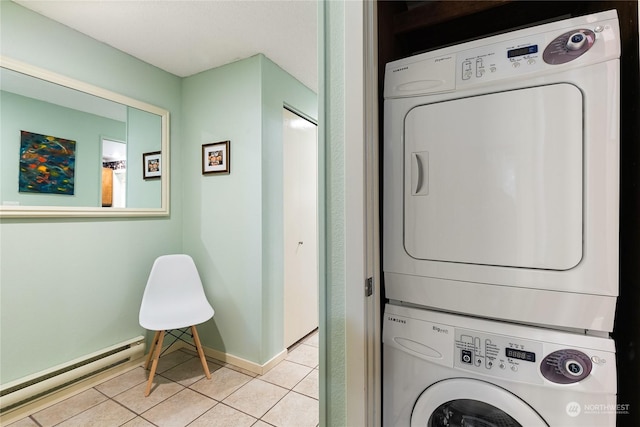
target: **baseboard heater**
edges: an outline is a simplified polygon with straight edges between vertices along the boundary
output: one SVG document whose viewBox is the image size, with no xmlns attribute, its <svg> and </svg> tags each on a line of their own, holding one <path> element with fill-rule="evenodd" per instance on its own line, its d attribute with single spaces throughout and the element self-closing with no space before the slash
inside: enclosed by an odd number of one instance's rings
<svg viewBox="0 0 640 427">
<path fill-rule="evenodd" d="M 145 346 L 145 340 L 143 336 L 137 337 L 84 356 L 71 361 L 0 386 L 0 413 L 2 413 L 74 384 L 113 367 L 144 356 Z"/>
</svg>

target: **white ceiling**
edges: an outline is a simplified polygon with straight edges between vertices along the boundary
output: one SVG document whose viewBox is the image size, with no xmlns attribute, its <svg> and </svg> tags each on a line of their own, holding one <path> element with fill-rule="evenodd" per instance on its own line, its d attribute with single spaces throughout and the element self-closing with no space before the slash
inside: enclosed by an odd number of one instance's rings
<svg viewBox="0 0 640 427">
<path fill-rule="evenodd" d="M 264 54 L 312 90 L 317 92 L 317 0 L 69 0 L 13 0 L 14 2 L 175 75 L 185 77 L 260 53 Z"/>
</svg>

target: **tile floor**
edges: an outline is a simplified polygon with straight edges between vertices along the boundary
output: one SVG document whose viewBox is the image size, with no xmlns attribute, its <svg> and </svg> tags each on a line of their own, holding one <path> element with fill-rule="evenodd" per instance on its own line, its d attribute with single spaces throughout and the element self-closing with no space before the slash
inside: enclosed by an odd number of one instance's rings
<svg viewBox="0 0 640 427">
<path fill-rule="evenodd" d="M 178 350 L 162 357 L 159 363 L 154 387 L 149 397 L 144 398 L 144 393 L 148 372 L 141 366 L 13 423 L 11 427 L 85 426 L 106 427 L 116 426 L 135 427 L 155 426 L 194 427 L 214 426 L 219 427 L 266 427 L 270 426 L 283 427 L 316 427 L 319 423 L 318 388 L 318 335 L 317 330 L 291 349 L 287 358 L 264 375 L 257 375 L 213 359 L 208 360 L 212 378 L 208 381 L 204 376 L 201 364 L 195 353 L 185 349 Z"/>
</svg>

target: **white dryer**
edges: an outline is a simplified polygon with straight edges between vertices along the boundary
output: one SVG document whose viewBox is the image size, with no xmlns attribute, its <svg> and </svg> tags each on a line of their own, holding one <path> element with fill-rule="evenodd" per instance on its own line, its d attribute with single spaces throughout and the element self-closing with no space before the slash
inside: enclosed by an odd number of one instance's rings
<svg viewBox="0 0 640 427">
<path fill-rule="evenodd" d="M 531 327 L 400 306 L 386 305 L 383 330 L 383 426 L 474 427 L 527 427 L 616 426 L 616 376 L 614 343 L 611 339 Z"/>
<path fill-rule="evenodd" d="M 620 35 L 616 11 L 609 11 L 524 29 L 421 54 L 387 64 L 385 78 L 383 184 L 383 265 L 386 295 L 389 299 L 455 312 L 566 329 L 612 332 L 618 287 L 619 78 Z"/>
</svg>

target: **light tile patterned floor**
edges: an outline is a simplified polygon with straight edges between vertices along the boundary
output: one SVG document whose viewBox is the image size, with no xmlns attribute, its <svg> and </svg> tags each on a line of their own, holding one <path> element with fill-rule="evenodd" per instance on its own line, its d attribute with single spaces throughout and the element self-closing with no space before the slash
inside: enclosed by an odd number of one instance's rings
<svg viewBox="0 0 640 427">
<path fill-rule="evenodd" d="M 259 376 L 228 364 L 210 359 L 209 364 L 212 380 L 205 379 L 199 359 L 191 351 L 179 350 L 161 357 L 154 387 L 149 397 L 143 397 L 148 373 L 141 366 L 13 423 L 10 427 L 88 426 L 99 427 L 147 427 L 152 426 L 189 427 L 269 427 L 316 427 L 319 423 L 318 388 L 318 335 L 317 331 L 291 349 L 286 359 L 264 375 Z"/>
</svg>

